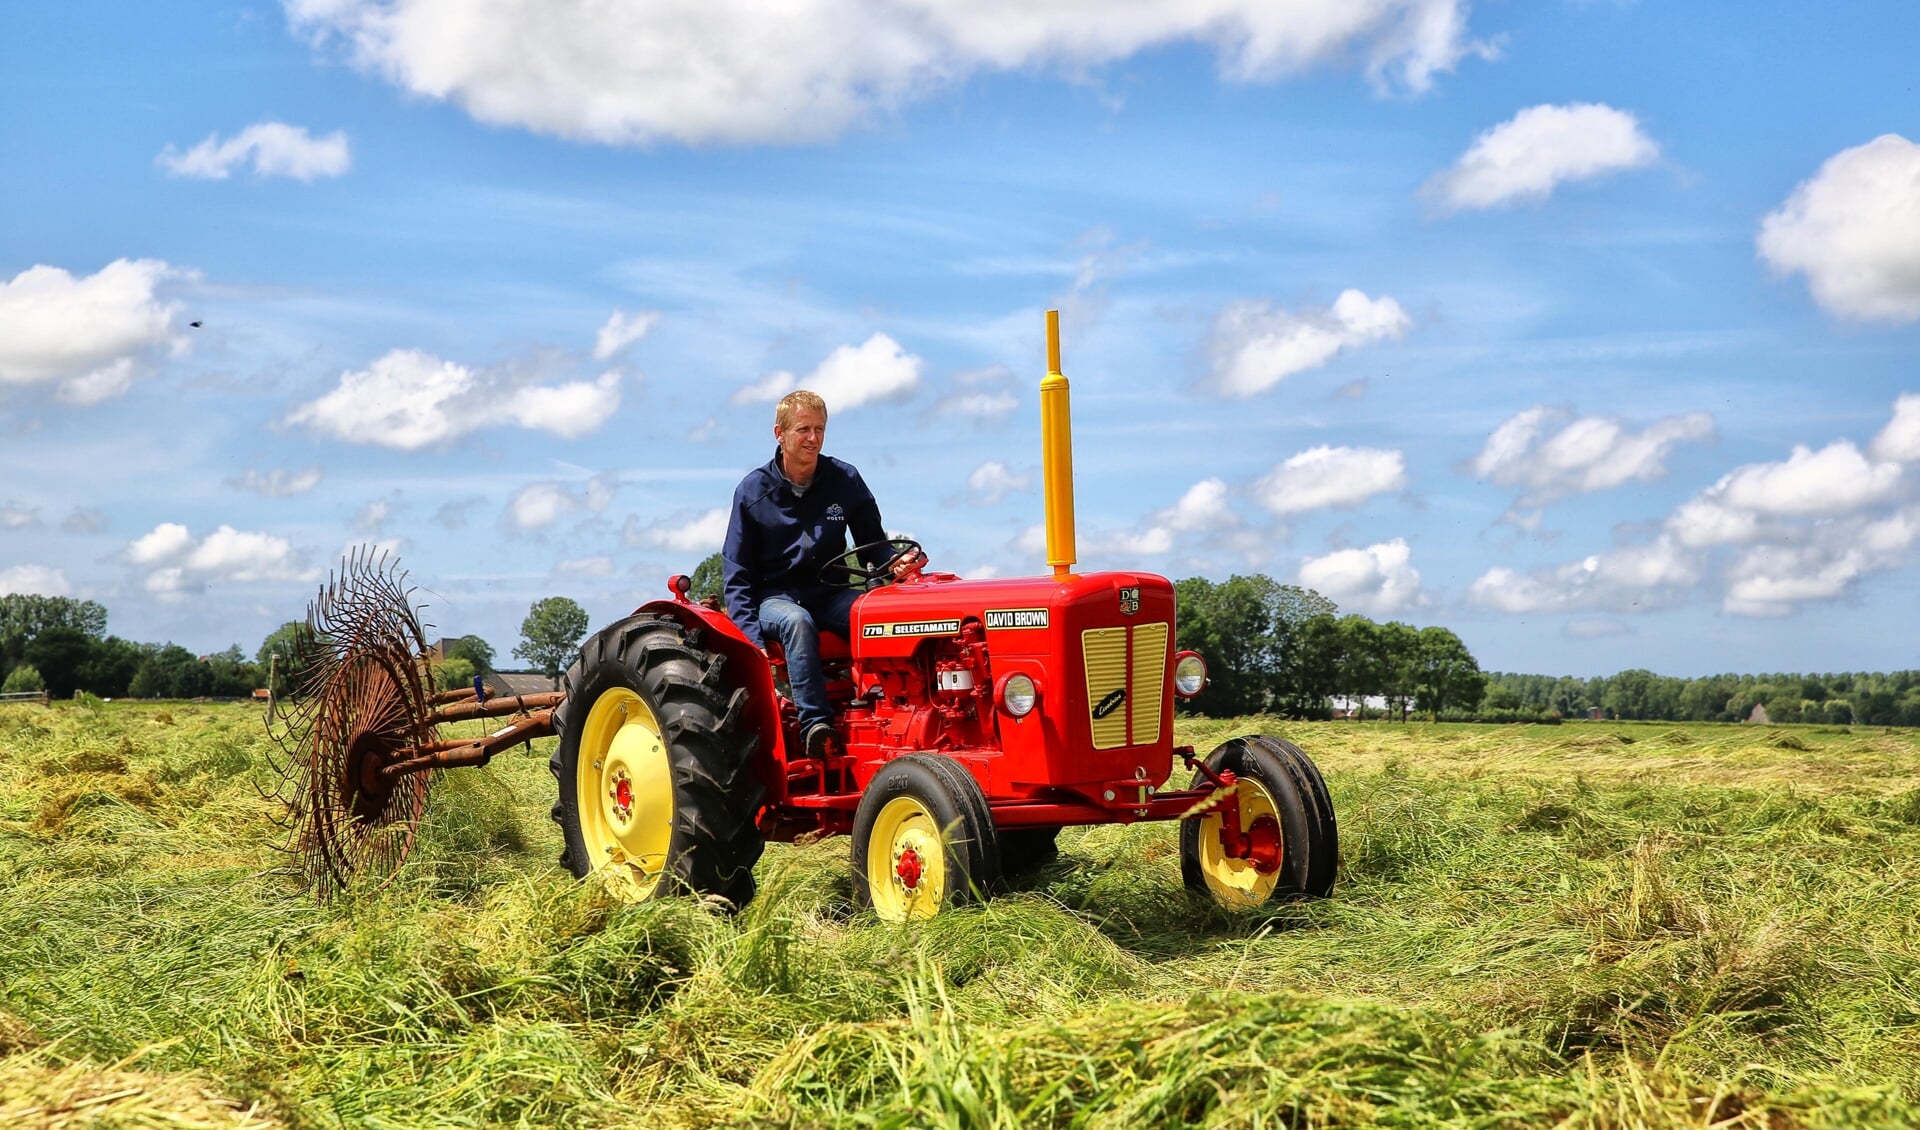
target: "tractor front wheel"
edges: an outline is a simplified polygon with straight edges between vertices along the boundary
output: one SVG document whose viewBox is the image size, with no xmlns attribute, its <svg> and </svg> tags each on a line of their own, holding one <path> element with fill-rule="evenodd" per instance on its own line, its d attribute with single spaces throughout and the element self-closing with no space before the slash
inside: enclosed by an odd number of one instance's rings
<svg viewBox="0 0 1920 1130">
<path fill-rule="evenodd" d="M 963 766 L 942 754 L 911 754 L 883 764 L 866 789 L 856 812 L 852 838 L 853 887 L 856 903 L 872 906 L 882 920 L 897 922 L 928 918 L 944 909 L 966 903 L 996 880 L 999 868 L 998 846 L 991 814 L 979 784 Z"/>
<path fill-rule="evenodd" d="M 751 768 L 757 737 L 743 730 L 744 688 L 727 692 L 719 677 L 723 658 L 701 648 L 697 633 L 671 618 L 642 613 L 615 624 L 589 638 L 566 676 L 566 697 L 553 716 L 560 741 L 549 762 L 559 788 L 552 815 L 565 834 L 562 861 L 577 878 L 599 873 L 614 894 L 635 902 L 682 891 L 720 895 L 739 907 L 756 891 L 752 871 L 764 847 L 755 819 L 764 790 Z"/>
<path fill-rule="evenodd" d="M 1337 831 L 1333 807 L 1320 772 L 1306 754 L 1290 743 L 1271 736 L 1249 736 L 1229 740 L 1208 756 L 1207 763 L 1216 773 L 1231 771 L 1238 778 L 1231 794 L 1209 810 L 1182 821 L 1180 836 L 1182 874 L 1186 887 L 1230 909 L 1249 909 L 1277 901 L 1306 897 L 1325 898 L 1332 892 L 1338 865 Z M 1196 773 L 1192 787 L 1204 786 L 1206 776 Z M 1229 805 L 1236 820 L 1228 821 Z"/>
</svg>

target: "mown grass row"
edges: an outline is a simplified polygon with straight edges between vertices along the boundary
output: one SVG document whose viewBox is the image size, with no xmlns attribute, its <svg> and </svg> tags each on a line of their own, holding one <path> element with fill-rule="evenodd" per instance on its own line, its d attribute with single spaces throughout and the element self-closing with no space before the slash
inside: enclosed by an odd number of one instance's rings
<svg viewBox="0 0 1920 1130">
<path fill-rule="evenodd" d="M 757 902 L 732 918 L 685 900 L 623 908 L 558 871 L 543 750 L 440 778 L 420 848 L 391 889 L 316 908 L 275 869 L 258 717 L 241 707 L 114 705 L 103 710 L 0 708 L 0 1123 L 59 1125 L 62 1118 L 177 1125 L 902 1126 L 1893 1126 L 1920 1123 L 1920 868 L 1920 742 L 1899 733 L 1657 726 L 1503 727 L 1184 722 L 1179 737 L 1204 749 L 1234 733 L 1272 729 L 1297 739 L 1325 769 L 1341 821 L 1344 875 L 1333 901 L 1231 916 L 1190 902 L 1181 888 L 1172 826 L 1067 831 L 1061 860 L 991 902 L 912 928 L 889 927 L 850 907 L 845 840 L 768 849 Z"/>
</svg>

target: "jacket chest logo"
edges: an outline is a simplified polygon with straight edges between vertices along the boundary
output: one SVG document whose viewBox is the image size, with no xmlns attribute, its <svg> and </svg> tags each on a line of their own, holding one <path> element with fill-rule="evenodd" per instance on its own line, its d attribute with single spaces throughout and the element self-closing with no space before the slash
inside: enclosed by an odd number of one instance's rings
<svg viewBox="0 0 1920 1130">
<path fill-rule="evenodd" d="M 839 521 L 844 522 L 846 519 L 844 510 L 841 504 L 837 503 L 830 504 L 825 513 L 826 519 L 830 521 Z"/>
</svg>

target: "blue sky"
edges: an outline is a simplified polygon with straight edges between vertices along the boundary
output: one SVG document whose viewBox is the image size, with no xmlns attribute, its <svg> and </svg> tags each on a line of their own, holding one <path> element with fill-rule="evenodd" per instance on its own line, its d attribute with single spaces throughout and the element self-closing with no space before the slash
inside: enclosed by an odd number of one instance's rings
<svg viewBox="0 0 1920 1130">
<path fill-rule="evenodd" d="M 1081 566 L 1216 577 L 1255 571 L 1320 588 L 1350 611 L 1454 628 L 1488 668 L 1565 673 L 1892 669 L 1920 663 L 1920 111 L 1911 62 L 1920 9 L 1905 3 L 1828 6 L 1350 0 L 1070 3 L 820 0 L 791 5 L 297 0 L 277 5 L 14 4 L 0 13 L 0 589 L 100 599 L 117 635 L 247 651 L 303 605 L 346 545 L 374 540 L 398 551 L 442 632 L 483 634 L 507 654 L 532 600 L 566 593 L 604 624 L 716 549 L 731 484 L 771 453 L 771 397 L 798 383 L 829 395 L 829 451 L 862 467 L 892 528 L 922 538 L 937 566 L 973 576 L 1040 573 L 1037 402 L 1046 308 L 1061 307 L 1074 405 Z"/>
</svg>

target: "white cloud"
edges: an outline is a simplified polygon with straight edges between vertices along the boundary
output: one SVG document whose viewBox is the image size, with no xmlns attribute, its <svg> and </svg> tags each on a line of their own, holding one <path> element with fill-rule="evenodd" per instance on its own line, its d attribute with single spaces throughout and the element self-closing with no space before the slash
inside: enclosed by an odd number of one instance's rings
<svg viewBox="0 0 1920 1130">
<path fill-rule="evenodd" d="M 561 560 L 555 564 L 554 571 L 560 575 L 590 578 L 602 578 L 614 575 L 617 570 L 616 564 L 611 556 L 599 555 L 584 558 Z"/>
<path fill-rule="evenodd" d="M 775 402 L 798 387 L 797 380 L 790 371 L 778 370 L 767 374 L 757 381 L 741 387 L 729 398 L 733 404 L 745 404 L 765 402 Z"/>
<path fill-rule="evenodd" d="M 1869 449 L 1874 459 L 1887 461 L 1910 462 L 1920 461 L 1920 393 L 1909 393 L 1898 396 L 1892 419 L 1874 438 Z"/>
<path fill-rule="evenodd" d="M 365 504 L 352 521 L 353 528 L 357 531 L 378 536 L 391 517 L 393 510 L 391 502 L 385 499 L 375 499 Z"/>
<path fill-rule="evenodd" d="M 1294 312 L 1278 309 L 1259 299 L 1232 303 L 1217 316 L 1209 340 L 1213 381 L 1223 394 L 1241 399 L 1263 392 L 1292 374 L 1326 365 L 1341 351 L 1376 341 L 1402 338 L 1413 322 L 1392 297 L 1371 299 L 1357 289 L 1344 290 L 1330 309 Z"/>
<path fill-rule="evenodd" d="M 0 595 L 18 594 L 57 597 L 68 595 L 71 591 L 63 571 L 54 567 L 35 564 L 26 564 L 0 569 Z"/>
<path fill-rule="evenodd" d="M 1558 566 L 1524 573 L 1505 567 L 1493 567 L 1470 585 L 1467 599 L 1476 605 L 1512 613 L 1532 613 L 1600 609 L 1619 611 L 1643 611 L 1672 601 L 1678 592 L 1699 583 L 1704 567 L 1704 556 L 1663 534 L 1648 545 L 1622 547 Z"/>
<path fill-rule="evenodd" d="M 729 516 L 727 507 L 718 507 L 691 517 L 683 515 L 657 522 L 645 527 L 639 526 L 637 519 L 629 519 L 624 539 L 631 545 L 659 547 L 681 552 L 707 554 L 720 549 L 725 537 Z"/>
<path fill-rule="evenodd" d="M 74 404 L 93 404 L 124 392 L 143 365 L 157 352 L 183 350 L 187 343 L 172 327 L 179 306 L 155 295 L 163 283 L 192 276 L 161 261 L 118 259 L 91 276 L 76 278 L 63 269 L 39 264 L 0 284 L 0 385 L 58 382 L 62 398 Z"/>
<path fill-rule="evenodd" d="M 319 573 L 306 567 L 302 556 L 285 538 L 262 532 L 239 531 L 224 523 L 201 539 L 194 538 L 186 526 L 176 523 L 162 523 L 127 546 L 123 554 L 133 565 L 162 567 L 151 570 L 142 585 L 147 591 L 163 595 L 175 595 L 196 589 L 209 582 L 248 583 L 313 580 Z"/>
<path fill-rule="evenodd" d="M 568 439 L 576 439 L 595 431 L 617 411 L 621 400 L 619 389 L 622 378 L 618 371 L 610 370 L 591 382 L 575 381 L 555 386 L 521 387 L 508 396 L 503 410 L 519 425 Z"/>
<path fill-rule="evenodd" d="M 1786 461 L 1741 466 L 1721 479 L 1706 495 L 1731 507 L 1763 514 L 1813 516 L 1849 512 L 1890 499 L 1899 486 L 1902 471 L 1898 463 L 1873 463 L 1849 441 L 1836 441 L 1817 452 L 1797 444 Z"/>
<path fill-rule="evenodd" d="M 285 0 L 291 24 L 317 42 L 340 44 L 356 65 L 414 93 L 455 103 L 480 121 L 609 144 L 804 142 L 824 141 L 881 112 L 961 83 L 974 71 L 1052 71 L 1072 77 L 1148 50 L 1187 41 L 1213 47 L 1221 76 L 1235 82 L 1268 81 L 1319 66 L 1358 60 L 1377 89 L 1422 92 L 1469 53 L 1491 56 L 1492 48 L 1468 38 L 1465 0 L 1322 0 L 1278 5 L 1267 0 L 1199 0 L 1106 5 L 1095 16 L 1082 6 L 990 0 L 809 0 L 773 6 L 748 0 L 714 0 L 697 6 L 500 0 L 478 9 L 460 0 Z"/>
<path fill-rule="evenodd" d="M 300 565 L 290 543 L 284 538 L 262 532 L 238 531 L 224 523 L 199 543 L 188 555 L 182 567 L 191 574 L 232 582 L 307 580 L 312 574 Z"/>
<path fill-rule="evenodd" d="M 38 509 L 19 506 L 10 501 L 0 507 L 0 530 L 21 529 L 39 525 Z"/>
<path fill-rule="evenodd" d="M 806 388 L 820 395 L 826 403 L 829 415 L 868 403 L 899 399 L 918 388 L 923 359 L 908 353 L 889 335 L 877 332 L 859 346 L 844 345 L 836 348 L 803 379 L 779 370 L 737 391 L 732 398 L 734 404 L 776 400 L 797 388 Z"/>
<path fill-rule="evenodd" d="M 596 360 L 606 361 L 646 335 L 658 320 L 660 315 L 656 312 L 642 311 L 629 315 L 616 309 L 597 333 L 593 355 Z"/>
<path fill-rule="evenodd" d="M 1835 599 L 1845 595 L 1863 575 L 1899 566 L 1920 534 L 1920 510 L 1905 510 L 1876 521 L 1845 520 L 1814 525 L 1799 543 L 1755 546 L 1744 551 L 1729 568 L 1723 610 L 1731 614 L 1763 617 L 1789 614 L 1797 603 Z"/>
<path fill-rule="evenodd" d="M 1754 512 L 1728 506 L 1720 499 L 1704 494 L 1681 504 L 1666 521 L 1666 527 L 1681 544 L 1696 548 L 1750 542 L 1762 536 L 1766 529 Z"/>
<path fill-rule="evenodd" d="M 192 547 L 194 540 L 186 525 L 174 523 L 161 523 L 148 533 L 130 543 L 126 550 L 127 558 L 136 565 L 158 564 L 179 557 Z"/>
<path fill-rule="evenodd" d="M 1419 572 L 1410 565 L 1410 549 L 1405 539 L 1397 538 L 1360 549 L 1346 549 L 1303 560 L 1299 570 L 1299 583 L 1334 600 L 1336 604 L 1373 616 L 1391 615 L 1424 601 Z"/>
<path fill-rule="evenodd" d="M 237 477 L 226 479 L 226 485 L 270 498 L 284 498 L 306 493 L 315 488 L 323 478 L 322 468 L 316 465 L 295 472 L 282 469 L 274 469 L 265 473 L 250 468 Z"/>
<path fill-rule="evenodd" d="M 294 409 L 284 420 L 288 425 L 304 425 L 344 442 L 370 444 L 410 451 L 445 445 L 484 427 L 519 426 L 575 439 L 600 427 L 619 409 L 619 373 L 613 370 L 590 382 L 579 381 L 550 386 L 530 384 L 526 377 L 505 372 L 481 372 L 419 350 L 396 348 L 374 361 L 367 369 L 343 372 L 335 389 Z"/>
<path fill-rule="evenodd" d="M 1852 320 L 1904 323 L 1920 319 L 1920 145 L 1898 135 L 1888 134 L 1830 157 L 1813 178 L 1800 184 L 1782 205 L 1763 219 L 1757 238 L 1758 254 L 1779 274 L 1804 273 L 1816 303 L 1831 313 Z"/>
<path fill-rule="evenodd" d="M 967 484 L 973 500 L 980 504 L 989 505 L 999 502 L 1012 492 L 1026 489 L 1030 481 L 1029 476 L 1013 472 L 1003 463 L 996 461 L 986 461 L 968 475 Z"/>
<path fill-rule="evenodd" d="M 584 504 L 580 498 L 559 483 L 541 482 L 527 485 L 515 493 L 507 506 L 507 520 L 512 527 L 521 532 L 530 532 L 546 528 L 563 516 L 581 509 Z"/>
<path fill-rule="evenodd" d="M 1252 485 L 1253 494 L 1274 514 L 1283 516 L 1320 508 L 1356 506 L 1375 494 L 1398 490 L 1406 485 L 1404 454 L 1398 450 L 1322 446 L 1299 453 L 1283 462 Z"/>
<path fill-rule="evenodd" d="M 1175 543 L 1172 531 L 1163 526 L 1152 526 L 1142 531 L 1096 532 L 1076 536 L 1076 547 L 1081 557 L 1116 556 L 1122 559 L 1140 556 L 1157 556 L 1172 552 Z M 1044 535 L 1040 551 L 1044 553 Z"/>
<path fill-rule="evenodd" d="M 1563 410 L 1540 405 L 1520 412 L 1496 428 L 1470 466 L 1473 473 L 1500 485 L 1523 487 L 1516 506 L 1539 507 L 1569 495 L 1606 489 L 1633 480 L 1651 482 L 1665 475 L 1667 456 L 1678 443 L 1709 441 L 1715 434 L 1713 418 L 1703 411 L 1656 420 L 1636 434 L 1614 418 L 1595 416 L 1573 418 Z"/>
<path fill-rule="evenodd" d="M 940 398 L 933 407 L 933 413 L 939 416 L 968 419 L 987 426 L 1002 426 L 1021 402 L 1013 390 L 1015 375 L 1007 365 L 997 364 L 985 368 L 954 373 L 952 390 Z"/>
<path fill-rule="evenodd" d="M 1481 209 L 1547 198 L 1558 185 L 1650 164 L 1658 158 L 1658 146 L 1643 133 L 1634 115 L 1600 104 L 1571 104 L 1562 106 L 1540 105 L 1521 110 L 1512 118 L 1482 133 L 1452 167 L 1429 180 L 1421 192 L 1446 210 Z"/>
<path fill-rule="evenodd" d="M 263 177 L 282 176 L 309 182 L 317 178 L 339 177 L 349 171 L 351 160 L 347 137 L 341 130 L 315 139 L 306 128 L 275 121 L 264 121 L 249 126 L 224 142 L 215 133 L 184 153 L 169 144 L 155 160 L 172 175 L 202 179 L 226 179 L 236 167 L 250 165 L 255 174 Z"/>
<path fill-rule="evenodd" d="M 1159 515 L 1160 522 L 1172 530 L 1187 533 L 1196 533 L 1226 529 L 1238 525 L 1238 519 L 1228 505 L 1229 490 L 1226 483 L 1216 476 L 1194 483 L 1173 506 Z"/>
</svg>

